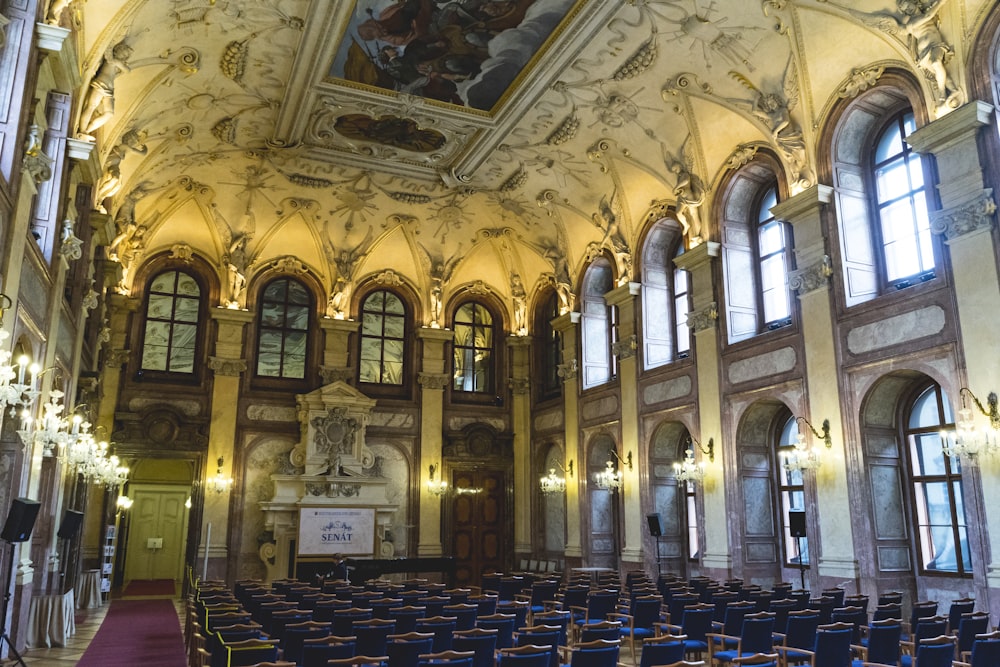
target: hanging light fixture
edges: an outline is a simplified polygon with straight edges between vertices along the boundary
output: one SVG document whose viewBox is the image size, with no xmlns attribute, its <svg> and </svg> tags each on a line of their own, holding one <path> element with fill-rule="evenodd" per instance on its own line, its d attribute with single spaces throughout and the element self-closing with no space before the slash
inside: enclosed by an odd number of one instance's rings
<svg viewBox="0 0 1000 667">
<path fill-rule="evenodd" d="M 219 456 L 217 463 L 217 471 L 215 475 L 207 479 L 207 488 L 212 491 L 218 494 L 222 494 L 228 491 L 233 484 L 233 480 L 231 476 L 226 476 L 223 471 L 224 463 L 224 457 Z"/>
<path fill-rule="evenodd" d="M 447 482 L 442 479 L 435 480 L 435 472 L 438 471 L 438 467 L 433 464 L 430 464 L 429 469 L 429 476 L 427 482 L 427 491 L 433 495 L 438 496 L 443 495 L 447 490 Z"/>
<path fill-rule="evenodd" d="M 704 461 L 699 463 L 695 461 L 694 452 L 695 446 L 703 454 L 707 456 L 710 462 L 714 462 L 714 438 L 709 438 L 707 446 L 703 446 L 699 441 L 689 434 L 688 439 L 688 447 L 685 451 L 685 459 L 673 464 L 675 477 L 678 482 L 690 482 L 694 483 L 702 481 L 704 477 L 706 465 Z"/>
<path fill-rule="evenodd" d="M 565 492 L 566 486 L 566 478 L 556 473 L 556 468 L 550 468 L 547 475 L 540 478 L 540 489 L 543 494 L 547 495 Z M 568 470 L 570 476 L 573 476 L 573 462 L 571 459 L 565 469 L 556 460 L 555 464 L 560 470 L 564 472 Z"/>
<path fill-rule="evenodd" d="M 782 452 L 782 456 L 784 460 L 783 465 L 788 472 L 794 471 L 813 470 L 822 465 L 822 459 L 821 450 L 805 442 L 805 436 L 800 430 L 791 451 Z M 805 423 L 816 439 L 821 439 L 825 444 L 827 449 L 833 448 L 830 433 L 830 424 L 828 419 L 822 422 L 822 432 L 817 431 L 805 417 L 796 417 L 797 422 Z"/>
<path fill-rule="evenodd" d="M 988 410 L 969 388 L 961 387 L 960 392 L 962 408 L 958 411 L 955 423 L 955 429 L 941 432 L 943 454 L 950 456 L 964 456 L 972 463 L 977 462 L 979 454 L 992 454 L 1000 450 L 1000 411 L 997 394 L 991 391 L 987 396 Z M 981 414 L 989 419 L 989 425 L 980 429 L 976 428 L 973 410 L 967 406 L 966 397 L 971 399 Z"/>
<path fill-rule="evenodd" d="M 632 454 L 630 450 L 623 460 L 613 448 L 609 452 L 610 458 L 606 462 L 606 469 L 596 474 L 595 481 L 598 488 L 605 489 L 613 493 L 617 492 L 623 488 L 624 474 L 623 469 L 618 467 L 615 463 L 621 463 L 623 467 L 627 465 L 628 469 L 632 471 Z"/>
</svg>

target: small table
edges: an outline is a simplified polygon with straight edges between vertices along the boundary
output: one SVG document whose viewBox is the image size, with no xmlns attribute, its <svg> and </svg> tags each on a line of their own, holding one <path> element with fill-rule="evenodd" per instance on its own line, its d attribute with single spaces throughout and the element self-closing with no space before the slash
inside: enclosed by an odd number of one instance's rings
<svg viewBox="0 0 1000 667">
<path fill-rule="evenodd" d="M 65 647 L 68 638 L 75 634 L 74 603 L 74 593 L 72 589 L 63 594 L 42 595 L 34 596 L 31 600 L 29 611 L 26 642 L 29 647 L 36 648 Z"/>
<path fill-rule="evenodd" d="M 102 606 L 103 602 L 101 591 L 101 573 L 99 569 L 94 569 L 82 571 L 77 582 L 75 591 L 77 604 L 77 608 L 82 609 L 98 608 Z"/>
<path fill-rule="evenodd" d="M 590 575 L 592 584 L 596 584 L 599 573 L 613 572 L 613 568 L 607 567 L 599 567 L 593 566 L 591 567 L 577 567 L 571 568 L 571 572 L 586 573 Z"/>
</svg>

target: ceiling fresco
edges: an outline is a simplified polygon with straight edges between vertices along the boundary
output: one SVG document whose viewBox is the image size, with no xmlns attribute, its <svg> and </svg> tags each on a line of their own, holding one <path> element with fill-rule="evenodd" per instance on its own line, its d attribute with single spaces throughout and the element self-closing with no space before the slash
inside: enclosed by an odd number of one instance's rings
<svg viewBox="0 0 1000 667">
<path fill-rule="evenodd" d="M 312 273 L 328 292 L 327 314 L 348 318 L 356 285 L 367 279 L 406 286 L 420 297 L 422 322 L 440 324 L 448 300 L 463 292 L 490 293 L 507 306 L 510 321 L 547 286 L 556 286 L 572 306 L 583 267 L 600 252 L 615 259 L 617 280 L 633 280 L 644 228 L 664 215 L 676 218 L 692 244 L 718 238 L 712 212 L 721 175 L 765 150 L 777 157 L 792 193 L 817 183 L 817 140 L 833 104 L 867 89 L 891 69 L 913 73 L 932 117 L 947 113 L 967 99 L 964 74 L 971 36 L 994 3 L 987 0 L 620 0 L 359 0 L 355 3 L 326 0 L 77 0 L 48 21 L 76 28 L 81 74 L 76 133 L 93 137 L 102 176 L 95 205 L 106 209 L 118 232 L 109 254 L 121 264 L 120 292 L 137 293 L 137 270 L 153 256 L 200 257 L 217 268 L 223 303 L 243 308 L 256 277 L 273 270 Z"/>
</svg>

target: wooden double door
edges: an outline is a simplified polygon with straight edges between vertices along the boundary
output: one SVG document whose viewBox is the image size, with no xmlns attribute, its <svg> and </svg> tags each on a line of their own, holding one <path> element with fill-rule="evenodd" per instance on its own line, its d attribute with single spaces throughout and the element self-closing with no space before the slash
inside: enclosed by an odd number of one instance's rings
<svg viewBox="0 0 1000 667">
<path fill-rule="evenodd" d="M 479 585 L 481 574 L 486 572 L 507 571 L 511 561 L 510 546 L 512 538 L 510 501 L 507 485 L 508 471 L 501 468 L 470 467 L 451 469 L 451 484 L 443 518 L 443 529 L 444 544 L 449 545 L 456 562 L 455 585 L 462 587 Z"/>
</svg>

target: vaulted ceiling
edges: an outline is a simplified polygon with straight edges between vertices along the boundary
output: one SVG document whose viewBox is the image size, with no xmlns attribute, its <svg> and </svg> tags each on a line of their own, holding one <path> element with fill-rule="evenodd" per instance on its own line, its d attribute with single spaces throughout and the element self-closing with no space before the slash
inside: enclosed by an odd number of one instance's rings
<svg viewBox="0 0 1000 667">
<path fill-rule="evenodd" d="M 692 236 L 716 239 L 710 213 L 714 186 L 724 171 L 767 147 L 782 159 L 791 192 L 816 182 L 816 136 L 833 103 L 872 84 L 889 67 L 920 72 L 893 0 L 425 0 L 89 0 L 75 2 L 55 20 L 76 26 L 83 78 L 79 130 L 95 136 L 105 175 L 98 189 L 119 229 L 112 253 L 127 268 L 122 288 L 128 290 L 141 262 L 161 252 L 201 256 L 216 266 L 225 292 L 230 265 L 248 281 L 277 262 L 286 270 L 311 270 L 340 304 L 359 281 L 390 269 L 427 301 L 436 278 L 448 295 L 476 283 L 510 304 L 521 282 L 529 295 L 552 279 L 574 283 L 587 257 L 603 246 L 623 257 L 637 248 L 644 223 L 679 205 Z M 978 23 L 991 2 L 948 0 L 940 10 L 941 34 L 954 45 Z M 928 106 L 942 113 L 961 101 L 961 92 L 941 90 L 920 74 Z M 959 49 L 948 71 L 959 84 L 966 54 Z M 246 303 L 238 284 L 224 299 Z M 95 76 L 109 86 L 87 87 Z"/>
</svg>

